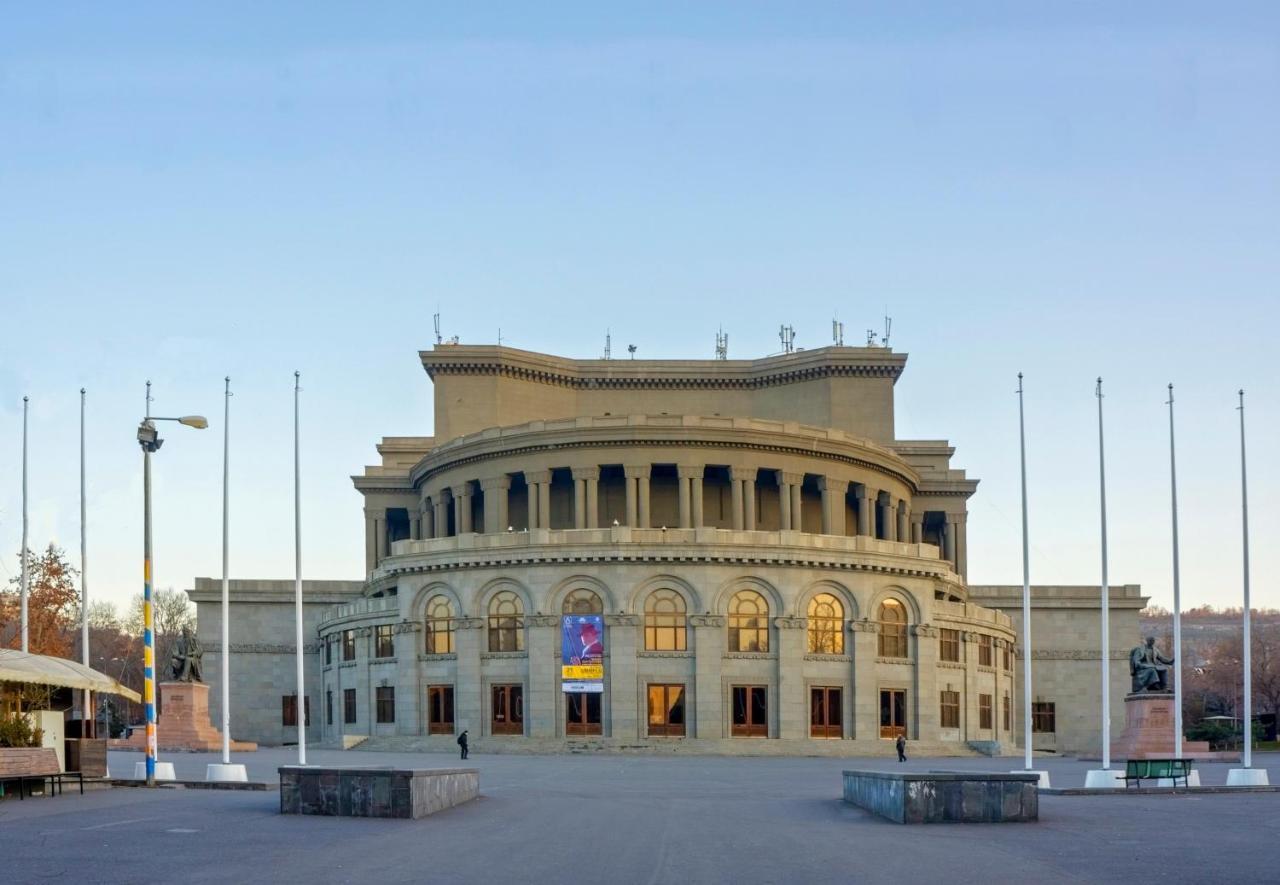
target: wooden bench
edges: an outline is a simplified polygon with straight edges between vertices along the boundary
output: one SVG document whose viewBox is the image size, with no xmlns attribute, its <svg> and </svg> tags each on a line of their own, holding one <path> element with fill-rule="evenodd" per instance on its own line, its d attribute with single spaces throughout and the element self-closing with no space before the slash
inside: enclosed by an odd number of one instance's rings
<svg viewBox="0 0 1280 885">
<path fill-rule="evenodd" d="M 1140 787 L 1143 779 L 1170 779 L 1176 788 L 1178 779 L 1183 780 L 1183 786 L 1189 786 L 1188 780 L 1193 764 L 1193 759 L 1169 759 L 1155 759 L 1127 760 L 1124 778 L 1127 789 L 1132 780 Z"/>
<path fill-rule="evenodd" d="M 80 793 L 83 794 L 83 775 L 79 772 L 61 772 L 56 751 L 51 748 L 0 748 L 0 781 L 19 781 L 19 798 L 24 800 L 29 782 L 49 783 L 49 795 L 56 795 L 62 792 L 63 780 L 73 778 L 79 781 Z"/>
</svg>

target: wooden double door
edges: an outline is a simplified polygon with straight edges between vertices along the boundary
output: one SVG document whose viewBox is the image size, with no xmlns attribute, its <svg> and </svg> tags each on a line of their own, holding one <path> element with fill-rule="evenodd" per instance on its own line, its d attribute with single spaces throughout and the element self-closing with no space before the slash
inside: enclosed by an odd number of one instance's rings
<svg viewBox="0 0 1280 885">
<path fill-rule="evenodd" d="M 814 738 L 831 738 L 838 739 L 843 737 L 843 717 L 842 690 L 838 687 L 812 686 L 810 690 L 810 736 Z"/>
<path fill-rule="evenodd" d="M 565 692 L 565 729 L 567 735 L 602 735 L 602 693 L 581 693 Z"/>
<path fill-rule="evenodd" d="M 896 739 L 899 735 L 906 736 L 907 731 L 906 724 L 907 711 L 906 691 L 899 689 L 882 689 L 879 694 L 880 698 L 880 738 Z"/>
<path fill-rule="evenodd" d="M 523 711 L 523 686 L 519 684 L 498 684 L 491 687 L 491 733 L 495 735 L 520 735 L 524 734 Z"/>
</svg>

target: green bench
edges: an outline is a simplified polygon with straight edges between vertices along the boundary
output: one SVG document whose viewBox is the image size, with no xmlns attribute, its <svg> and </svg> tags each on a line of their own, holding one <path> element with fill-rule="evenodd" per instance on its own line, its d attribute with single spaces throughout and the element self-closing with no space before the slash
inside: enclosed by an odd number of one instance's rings
<svg viewBox="0 0 1280 885">
<path fill-rule="evenodd" d="M 1127 760 L 1124 778 L 1127 789 L 1131 781 L 1135 781 L 1140 788 L 1143 779 L 1171 779 L 1176 788 L 1178 779 L 1183 780 L 1183 786 L 1189 786 L 1188 780 L 1193 764 L 1192 759 L 1146 759 L 1142 760 Z"/>
</svg>

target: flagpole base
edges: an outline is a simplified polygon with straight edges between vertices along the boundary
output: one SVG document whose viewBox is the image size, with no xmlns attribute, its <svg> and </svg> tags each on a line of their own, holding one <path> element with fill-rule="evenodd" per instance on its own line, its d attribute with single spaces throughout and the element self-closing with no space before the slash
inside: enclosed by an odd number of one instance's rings
<svg viewBox="0 0 1280 885">
<path fill-rule="evenodd" d="M 156 761 L 155 766 L 155 781 L 172 781 L 176 779 L 173 763 Z M 138 780 L 146 780 L 147 776 L 146 771 L 146 762 L 135 762 L 134 774 L 134 778 Z"/>
<path fill-rule="evenodd" d="M 1124 774 L 1123 769 L 1096 769 L 1087 772 L 1084 787 L 1088 789 L 1109 789 L 1120 788 L 1124 786 L 1123 778 Z"/>
<path fill-rule="evenodd" d="M 1050 788 L 1050 779 L 1049 772 L 1044 770 L 1016 769 L 1009 772 L 1015 774 L 1031 774 L 1038 775 L 1039 779 L 1037 786 L 1041 789 L 1046 789 Z"/>
<path fill-rule="evenodd" d="M 246 765 L 230 763 L 213 763 L 206 766 L 206 781 L 213 782 L 248 782 Z"/>
<path fill-rule="evenodd" d="M 1268 772 L 1264 769 L 1247 768 L 1236 768 L 1228 770 L 1226 786 L 1269 786 Z"/>
</svg>

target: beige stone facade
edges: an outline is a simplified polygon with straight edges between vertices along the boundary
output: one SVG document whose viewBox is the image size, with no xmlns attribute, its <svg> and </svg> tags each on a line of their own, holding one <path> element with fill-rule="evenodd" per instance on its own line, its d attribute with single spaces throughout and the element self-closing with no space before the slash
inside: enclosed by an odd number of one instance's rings
<svg viewBox="0 0 1280 885">
<path fill-rule="evenodd" d="M 435 385 L 435 437 L 383 438 L 380 462 L 352 479 L 364 499 L 366 579 L 358 585 L 332 583 L 309 605 L 311 738 L 337 743 L 368 735 L 410 746 L 448 745 L 460 729 L 489 749 L 554 748 L 580 742 L 646 751 L 881 753 L 903 732 L 919 752 L 1009 751 L 1022 728 L 1015 662 L 1018 625 L 992 604 L 1009 602 L 998 587 L 979 599 L 967 585 L 967 502 L 978 484 L 953 466 L 947 442 L 895 439 L 892 390 L 907 358 L 883 348 L 827 348 L 750 361 L 578 361 L 498 347 L 443 345 L 420 356 Z M 561 617 L 595 613 L 604 620 L 604 676 L 599 694 L 568 693 L 561 679 Z M 1088 649 L 1087 611 L 1058 607 L 1044 627 Z M 246 588 L 238 605 L 259 607 L 258 623 L 276 623 L 278 605 Z M 232 700 L 268 709 L 282 705 L 265 683 Z M 212 587 L 198 583 L 201 641 L 217 644 L 203 617 Z M 1049 658 L 1065 683 L 1045 683 L 1065 700 L 1075 671 Z M 1056 735 L 1054 750 L 1085 742 L 1073 732 Z M 269 744 L 273 739 L 250 730 L 242 736 Z"/>
</svg>

